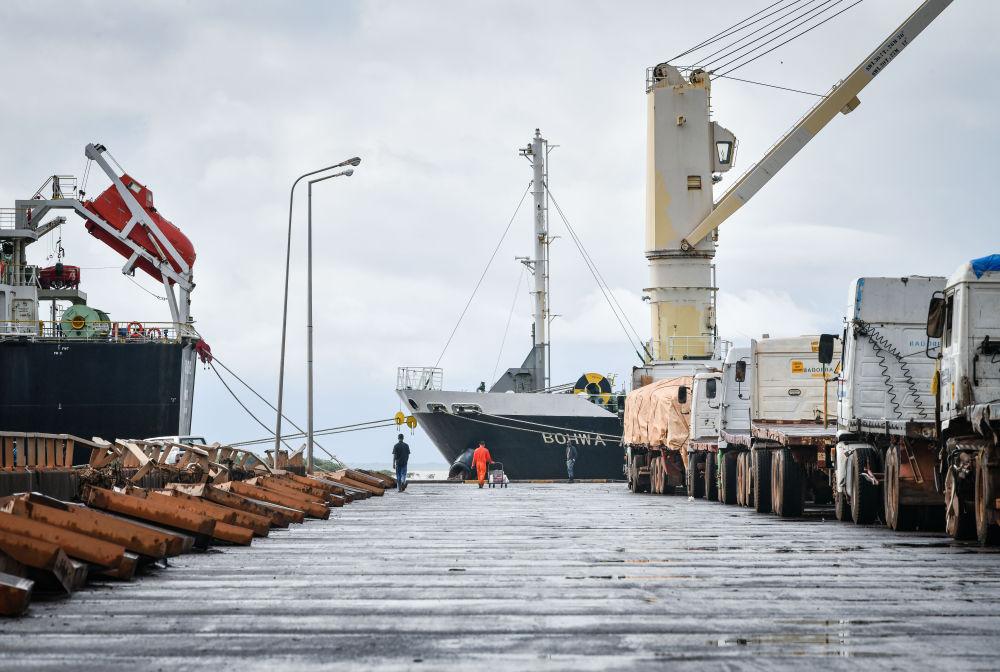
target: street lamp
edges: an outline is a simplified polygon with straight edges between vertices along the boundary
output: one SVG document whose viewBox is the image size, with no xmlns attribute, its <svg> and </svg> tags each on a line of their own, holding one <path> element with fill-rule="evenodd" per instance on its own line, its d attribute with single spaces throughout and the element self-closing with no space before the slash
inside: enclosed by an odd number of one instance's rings
<svg viewBox="0 0 1000 672">
<path fill-rule="evenodd" d="M 291 243 L 294 195 L 295 189 L 299 182 L 308 177 L 339 168 L 359 165 L 361 160 L 358 156 L 336 164 L 302 174 L 293 183 L 290 190 L 288 226 L 286 248 L 286 262 L 284 282 L 283 313 L 276 418 L 274 459 L 273 467 L 277 468 L 277 459 L 280 449 L 283 402 L 283 387 L 285 364 L 289 284 Z M 309 327 L 308 331 L 309 349 L 309 407 L 308 470 L 312 472 L 312 383 L 311 364 L 312 360 L 311 349 L 312 338 L 311 315 L 312 305 L 311 292 L 311 209 L 310 207 L 309 258 Z M 353 174 L 353 171 L 343 171 L 339 174 Z"/>
</svg>

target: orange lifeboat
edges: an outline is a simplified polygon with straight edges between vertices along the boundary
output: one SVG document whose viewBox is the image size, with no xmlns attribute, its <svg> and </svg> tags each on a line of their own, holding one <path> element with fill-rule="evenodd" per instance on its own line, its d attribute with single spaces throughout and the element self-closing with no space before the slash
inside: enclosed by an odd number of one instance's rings
<svg viewBox="0 0 1000 672">
<path fill-rule="evenodd" d="M 153 205 L 153 193 L 126 174 L 120 176 L 122 182 L 133 194 L 140 205 L 157 226 L 188 266 L 193 267 L 196 256 L 193 244 L 181 230 L 159 214 Z M 83 206 L 119 231 L 123 231 L 131 217 L 131 213 L 114 184 L 94 199 L 84 202 Z M 157 242 L 152 239 L 145 228 L 138 225 L 132 228 L 128 238 L 143 248 L 156 258 L 165 259 L 176 271 L 181 272 L 179 264 L 171 258 L 166 249 L 160 250 Z M 86 221 L 86 227 L 89 233 L 104 242 L 127 259 L 132 256 L 131 248 L 112 234 L 91 221 Z M 135 266 L 162 283 L 162 277 L 157 267 L 144 259 L 139 259 Z"/>
</svg>

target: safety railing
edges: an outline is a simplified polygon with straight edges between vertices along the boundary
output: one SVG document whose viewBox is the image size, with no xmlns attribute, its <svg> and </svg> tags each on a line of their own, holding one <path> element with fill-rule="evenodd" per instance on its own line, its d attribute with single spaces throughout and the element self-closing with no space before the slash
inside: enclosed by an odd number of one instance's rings
<svg viewBox="0 0 1000 672">
<path fill-rule="evenodd" d="M 177 342 L 184 338 L 196 339 L 200 337 L 191 325 L 170 322 L 108 321 L 39 321 L 0 321 L 0 339 L 30 337 L 34 340 L 105 342 L 128 343 Z"/>
<path fill-rule="evenodd" d="M 0 208 L 0 230 L 13 230 L 16 226 L 16 216 L 17 210 L 14 208 Z"/>
<path fill-rule="evenodd" d="M 33 198 L 39 199 L 44 198 L 60 199 L 63 198 L 76 198 L 77 194 L 77 177 L 70 175 L 52 175 L 47 178 L 35 192 Z M 51 186 L 51 190 L 47 189 Z"/>
<path fill-rule="evenodd" d="M 399 367 L 397 370 L 397 390 L 443 390 L 443 369 L 434 367 Z"/>
<path fill-rule="evenodd" d="M 724 359 L 730 345 L 729 341 L 721 341 L 710 335 L 703 336 L 679 336 L 671 337 L 665 340 L 653 340 L 648 342 L 647 347 L 654 361 L 673 361 L 710 358 L 714 356 Z M 715 352 L 718 347 L 719 352 Z"/>
<path fill-rule="evenodd" d="M 38 266 L 27 266 L 15 267 L 0 258 L 0 284 L 19 286 L 38 286 Z"/>
</svg>

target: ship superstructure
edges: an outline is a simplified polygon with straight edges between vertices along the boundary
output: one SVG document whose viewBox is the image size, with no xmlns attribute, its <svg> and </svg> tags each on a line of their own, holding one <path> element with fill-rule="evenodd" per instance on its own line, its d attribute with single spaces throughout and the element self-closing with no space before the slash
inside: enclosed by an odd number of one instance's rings
<svg viewBox="0 0 1000 672">
<path fill-rule="evenodd" d="M 89 201 L 73 176 L 51 175 L 31 198 L 16 201 L 13 209 L 0 210 L 0 428 L 7 431 L 72 434 L 83 437 L 126 438 L 190 433 L 197 356 L 210 357 L 210 351 L 193 326 L 190 308 L 195 251 L 187 237 L 156 210 L 150 190 L 122 170 L 117 172 L 109 162 L 106 147 L 90 143 L 84 154 L 110 178 L 112 185 Z M 137 268 L 161 283 L 170 311 L 170 321 L 146 321 L 133 316 L 111 315 L 89 304 L 87 294 L 80 289 L 82 269 L 64 263 L 61 243 L 55 265 L 44 268 L 28 263 L 26 251 L 31 244 L 58 230 L 68 220 L 62 213 L 79 215 L 89 232 L 128 259 L 121 272 L 132 275 Z"/>
</svg>

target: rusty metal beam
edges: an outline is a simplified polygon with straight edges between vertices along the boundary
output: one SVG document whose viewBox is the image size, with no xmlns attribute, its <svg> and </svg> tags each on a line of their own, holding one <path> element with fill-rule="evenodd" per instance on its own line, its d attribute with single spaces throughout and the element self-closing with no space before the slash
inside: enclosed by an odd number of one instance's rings
<svg viewBox="0 0 1000 672">
<path fill-rule="evenodd" d="M 18 616 L 24 613 L 29 605 L 34 584 L 31 580 L 5 573 L 0 572 L 0 616 Z"/>
<path fill-rule="evenodd" d="M 325 519 L 329 518 L 329 511 L 327 507 L 316 504 L 307 500 L 260 487 L 244 482 L 235 481 L 225 484 L 230 486 L 230 491 L 244 496 L 296 510 L 309 516 Z"/>
<path fill-rule="evenodd" d="M 68 593 L 81 588 L 87 579 L 88 566 L 75 564 L 59 546 L 51 542 L 0 531 L 0 552 L 8 555 L 21 564 L 44 573 L 49 576 L 60 589 Z M 39 579 L 33 576 L 36 581 Z"/>
<path fill-rule="evenodd" d="M 175 490 L 223 506 L 268 518 L 272 527 L 287 528 L 292 522 L 302 522 L 303 515 L 297 511 L 295 516 L 291 510 L 251 499 L 209 484 L 182 484 L 172 483 L 167 485 L 168 489 Z"/>
<path fill-rule="evenodd" d="M 114 512 L 200 535 L 212 537 L 216 523 L 213 519 L 179 507 L 175 503 L 158 501 L 95 487 L 89 487 L 84 490 L 82 497 L 84 503 L 95 508 Z"/>
<path fill-rule="evenodd" d="M 179 503 L 183 507 L 213 518 L 217 521 L 249 529 L 257 536 L 263 537 L 268 535 L 270 527 L 270 521 L 268 517 L 256 515 L 210 502 L 194 496 L 171 489 L 150 494 L 165 497 Z"/>
<path fill-rule="evenodd" d="M 118 567 L 124 560 L 125 547 L 73 531 L 0 511 L 0 530 L 27 537 L 56 544 L 70 556 L 104 567 Z"/>
</svg>

